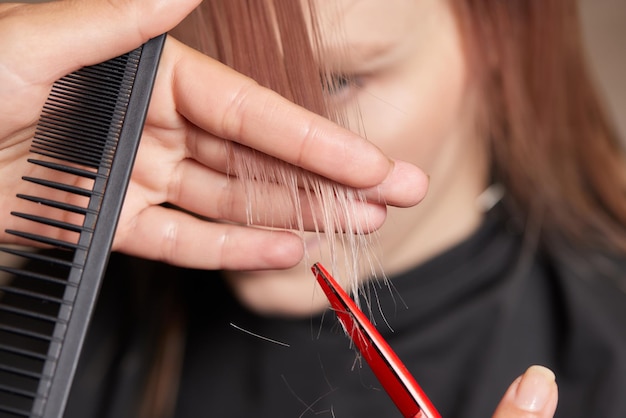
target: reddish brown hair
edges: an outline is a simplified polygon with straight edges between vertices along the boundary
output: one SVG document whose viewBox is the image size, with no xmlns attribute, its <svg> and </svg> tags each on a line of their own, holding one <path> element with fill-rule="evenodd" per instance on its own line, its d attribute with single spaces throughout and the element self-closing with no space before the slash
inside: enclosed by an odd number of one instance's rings
<svg viewBox="0 0 626 418">
<path fill-rule="evenodd" d="M 577 6 L 577 2 L 569 0 L 464 0 L 451 3 L 457 15 L 467 46 L 468 61 L 481 81 L 495 177 L 506 186 L 511 203 L 525 216 L 535 211 L 539 214 L 543 236 L 548 241 L 573 242 L 582 247 L 596 246 L 626 252 L 626 175 L 623 148 L 607 118 L 593 85 L 585 61 Z"/>
</svg>

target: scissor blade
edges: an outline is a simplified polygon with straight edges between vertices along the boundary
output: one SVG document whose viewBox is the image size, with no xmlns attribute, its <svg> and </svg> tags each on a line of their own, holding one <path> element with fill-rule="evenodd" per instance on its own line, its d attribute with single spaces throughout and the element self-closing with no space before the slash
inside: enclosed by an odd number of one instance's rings
<svg viewBox="0 0 626 418">
<path fill-rule="evenodd" d="M 383 338 L 350 297 L 320 263 L 315 263 L 312 268 L 318 282 L 325 293 L 341 324 L 390 397 L 404 416 L 410 418 L 422 417 L 429 418 L 441 418 L 438 413 L 416 381 Z"/>
</svg>

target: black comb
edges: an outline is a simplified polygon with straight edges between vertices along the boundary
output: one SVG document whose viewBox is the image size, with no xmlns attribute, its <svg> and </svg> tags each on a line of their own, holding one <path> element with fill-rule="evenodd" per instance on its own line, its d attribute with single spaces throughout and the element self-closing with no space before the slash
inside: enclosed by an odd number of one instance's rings
<svg viewBox="0 0 626 418">
<path fill-rule="evenodd" d="M 83 68 L 60 79 L 53 86 L 37 126 L 31 149 L 36 156 L 28 160 L 41 175 L 23 177 L 24 181 L 37 184 L 42 193 L 38 196 L 18 194 L 19 198 L 31 202 L 33 213 L 10 213 L 23 223 L 25 230 L 5 230 L 27 245 L 0 248 L 4 258 L 10 259 L 6 266 L 0 266 L 0 296 L 0 417 L 30 417 L 57 418 L 63 415 L 79 356 L 109 257 L 114 234 L 143 128 L 158 65 L 166 34 L 149 41 L 135 50 L 100 64 Z M 29 226 L 37 225 L 47 233 L 29 233 Z M 51 248 L 41 251 L 29 246 Z"/>
</svg>

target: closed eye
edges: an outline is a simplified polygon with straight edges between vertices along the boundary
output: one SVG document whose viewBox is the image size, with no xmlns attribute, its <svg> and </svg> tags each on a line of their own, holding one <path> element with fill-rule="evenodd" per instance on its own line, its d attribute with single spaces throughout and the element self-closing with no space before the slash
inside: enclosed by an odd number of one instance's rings
<svg viewBox="0 0 626 418">
<path fill-rule="evenodd" d="M 324 91 L 329 94 L 335 94 L 343 89 L 349 87 L 350 83 L 350 76 L 343 74 L 333 74 L 325 75 L 321 75 L 322 84 Z"/>
<path fill-rule="evenodd" d="M 325 94 L 334 99 L 346 99 L 351 93 L 353 88 L 358 87 L 360 84 L 358 76 L 340 73 L 332 73 L 330 74 L 321 74 L 320 78 L 323 90 Z"/>
</svg>

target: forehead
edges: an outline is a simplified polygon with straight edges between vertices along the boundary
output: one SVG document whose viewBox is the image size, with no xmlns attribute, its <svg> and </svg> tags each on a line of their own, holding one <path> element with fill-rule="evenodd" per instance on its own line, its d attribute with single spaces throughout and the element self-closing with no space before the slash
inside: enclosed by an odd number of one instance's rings
<svg viewBox="0 0 626 418">
<path fill-rule="evenodd" d="M 373 60 L 388 53 L 401 51 L 404 44 L 426 41 L 436 29 L 437 16 L 445 9 L 446 0 L 310 0 L 316 13 L 325 56 L 342 55 L 361 62 Z"/>
</svg>

